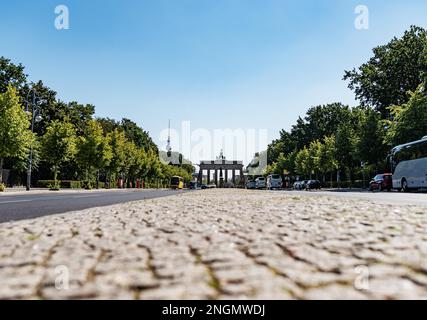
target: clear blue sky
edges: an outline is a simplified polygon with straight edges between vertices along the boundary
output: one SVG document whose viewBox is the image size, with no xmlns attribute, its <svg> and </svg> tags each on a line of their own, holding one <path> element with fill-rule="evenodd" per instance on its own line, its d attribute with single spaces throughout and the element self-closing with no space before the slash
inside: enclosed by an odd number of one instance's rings
<svg viewBox="0 0 427 320">
<path fill-rule="evenodd" d="M 96 105 L 97 115 L 119 119 L 125 117 L 131 118 L 148 130 L 156 141 L 170 117 L 175 125 L 189 119 L 193 128 L 267 128 L 271 139 L 276 138 L 281 127 L 287 129 L 311 106 L 337 101 L 355 105 L 353 94 L 342 80 L 344 70 L 358 66 L 369 58 L 373 47 L 387 42 L 394 36 L 400 36 L 412 24 L 427 27 L 427 0 L 298 0 L 293 1 L 279 0 L 86 0 L 51 1 L 16 0 L 12 1 L 0 0 L 0 54 L 25 65 L 31 80 L 41 79 L 65 101 L 75 100 Z M 57 31 L 54 27 L 54 8 L 61 3 L 70 8 L 70 30 Z M 370 28 L 366 31 L 359 31 L 354 28 L 355 7 L 360 4 L 367 5 L 370 11 Z"/>
</svg>

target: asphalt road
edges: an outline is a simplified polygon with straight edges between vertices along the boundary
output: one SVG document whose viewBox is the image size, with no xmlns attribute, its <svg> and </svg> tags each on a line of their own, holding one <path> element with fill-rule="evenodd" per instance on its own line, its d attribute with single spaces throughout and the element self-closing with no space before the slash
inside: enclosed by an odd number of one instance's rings
<svg viewBox="0 0 427 320">
<path fill-rule="evenodd" d="M 368 200 L 388 204 L 411 205 L 416 205 L 427 206 L 427 194 L 425 193 L 413 192 L 415 193 L 406 193 L 394 191 L 390 192 L 374 192 L 362 191 L 358 192 L 346 191 L 283 191 L 291 194 L 297 194 L 310 196 L 311 194 L 316 195 L 324 195 L 337 197 L 348 198 L 363 200 Z"/>
<path fill-rule="evenodd" d="M 111 191 L 70 192 L 46 193 L 10 194 L 1 195 L 0 200 L 0 223 L 27 219 L 31 219 L 43 216 L 62 213 L 95 207 L 99 207 L 128 202 L 154 198 L 164 197 L 187 191 L 157 190 L 115 190 Z"/>
<path fill-rule="evenodd" d="M 0 223 L 36 218 L 43 216 L 68 212 L 86 209 L 94 207 L 101 207 L 116 204 L 147 199 L 163 197 L 187 191 L 157 190 L 113 190 L 109 191 L 72 192 L 72 191 L 65 192 L 51 193 L 34 193 L 4 194 L 0 196 Z M 292 194 L 296 194 L 308 196 L 313 195 L 323 195 L 372 201 L 389 204 L 418 205 L 427 206 L 427 194 L 423 193 L 373 192 L 342 192 L 320 191 L 278 191 Z"/>
</svg>

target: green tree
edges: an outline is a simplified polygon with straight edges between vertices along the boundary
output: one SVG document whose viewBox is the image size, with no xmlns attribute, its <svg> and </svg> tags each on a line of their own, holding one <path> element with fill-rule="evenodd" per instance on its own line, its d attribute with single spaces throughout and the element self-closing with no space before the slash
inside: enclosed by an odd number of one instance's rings
<svg viewBox="0 0 427 320">
<path fill-rule="evenodd" d="M 272 164 L 272 163 L 276 162 L 281 154 L 287 155 L 294 151 L 296 147 L 296 142 L 291 133 L 288 132 L 284 130 L 281 130 L 279 139 L 275 140 L 268 146 L 267 153 L 267 160 L 268 164 Z"/>
<path fill-rule="evenodd" d="M 324 136 L 329 136 L 335 134 L 339 126 L 343 123 L 347 123 L 351 118 L 351 111 L 350 107 L 337 102 L 330 104 L 317 106 L 313 107 L 308 110 L 305 118 L 307 135 L 310 142 L 323 139 Z"/>
<path fill-rule="evenodd" d="M 55 185 L 56 185 L 58 172 L 63 163 L 72 159 L 76 152 L 76 143 L 75 130 L 72 124 L 67 122 L 61 122 L 57 120 L 53 120 L 47 128 L 45 134 L 41 140 L 41 151 L 42 157 L 46 162 L 50 167 L 51 165 L 54 176 Z"/>
<path fill-rule="evenodd" d="M 25 84 L 21 91 L 22 101 L 28 102 L 32 102 L 32 94 L 29 95 L 30 91 L 34 89 L 36 101 L 35 101 L 42 115 L 41 120 L 36 122 L 34 127 L 34 131 L 37 135 L 42 136 L 46 132 L 46 128 L 50 125 L 51 122 L 55 120 L 64 121 L 67 115 L 67 110 L 66 105 L 58 102 L 56 98 L 57 93 L 51 89 L 44 85 L 42 81 L 39 81 L 36 83 Z"/>
<path fill-rule="evenodd" d="M 393 120 L 386 122 L 389 127 L 387 132 L 386 141 L 390 147 L 421 139 L 422 137 L 427 135 L 427 94 L 425 85 L 420 85 L 418 89 L 413 93 L 411 93 L 409 102 L 400 106 L 394 106 L 390 108 Z"/>
<path fill-rule="evenodd" d="M 111 148 L 112 157 L 107 168 L 108 179 L 110 182 L 118 177 L 120 173 L 122 173 L 125 167 L 127 154 L 126 153 L 126 145 L 127 141 L 124 132 L 116 128 L 108 134 L 108 138 Z"/>
<path fill-rule="evenodd" d="M 295 125 L 293 125 L 289 133 L 283 130 L 280 133 L 280 138 L 272 142 L 268 148 L 268 163 L 271 164 L 277 161 L 280 154 L 283 153 L 287 155 L 296 150 L 298 151 L 305 147 L 308 147 L 312 141 L 322 140 L 324 136 L 334 135 L 337 131 L 339 126 L 343 123 L 352 123 L 352 118 L 355 116 L 349 106 L 347 106 L 337 102 L 329 104 L 316 106 L 309 109 L 304 118 L 300 117 Z"/>
<path fill-rule="evenodd" d="M 267 176 L 271 174 L 277 173 L 277 163 L 272 163 L 274 164 L 267 165 L 267 166 L 264 170 L 263 175 L 266 176 Z"/>
<path fill-rule="evenodd" d="M 88 187 L 92 187 L 92 182 L 95 173 L 100 173 L 98 171 L 107 167 L 112 157 L 111 147 L 109 143 L 109 139 L 103 135 L 103 130 L 101 125 L 95 120 L 88 120 L 83 131 L 83 135 L 78 138 L 78 150 L 76 156 L 76 163 L 80 166 Z"/>
<path fill-rule="evenodd" d="M 158 179 L 162 169 L 161 161 L 159 160 L 158 155 L 154 150 L 149 150 L 147 153 L 147 169 L 146 178 L 149 182 L 154 183 Z M 170 166 L 173 167 L 175 166 Z"/>
<path fill-rule="evenodd" d="M 194 174 L 196 169 L 195 168 L 192 164 L 188 163 L 183 163 L 181 167 L 189 174 L 191 175 Z"/>
<path fill-rule="evenodd" d="M 351 180 L 352 176 L 353 170 L 355 166 L 356 139 L 354 131 L 350 125 L 351 124 L 342 124 L 339 128 L 336 135 L 335 145 L 336 153 L 336 158 L 339 169 L 344 171 Z"/>
<path fill-rule="evenodd" d="M 24 72 L 24 68 L 21 64 L 17 65 L 13 64 L 10 60 L 0 56 L 0 93 L 5 93 L 8 89 L 9 85 L 19 89 L 26 83 L 27 76 Z"/>
<path fill-rule="evenodd" d="M 113 131 L 117 129 L 121 129 L 120 127 L 120 123 L 114 120 L 115 119 L 105 118 L 97 118 L 96 120 L 100 123 L 104 131 L 104 135 L 106 135 L 113 132 Z M 122 129 L 121 131 L 123 131 Z"/>
<path fill-rule="evenodd" d="M 161 169 L 163 172 L 162 177 L 166 180 L 168 184 L 173 176 L 179 176 L 183 178 L 186 183 L 187 183 L 193 180 L 193 179 L 192 175 L 188 173 L 188 171 L 181 167 L 172 165 L 162 164 L 161 165 Z"/>
<path fill-rule="evenodd" d="M 358 68 L 358 70 L 345 71 L 344 80 L 349 80 L 349 88 L 355 92 L 356 97 L 364 105 L 373 107 L 380 112 L 383 118 L 389 118 L 390 114 L 388 107 L 392 105 L 401 105 L 407 102 L 409 98 L 408 91 L 415 91 L 422 81 L 423 74 L 427 71 L 427 60 L 425 56 L 427 33 L 425 29 L 413 25 L 400 39 L 394 38 L 387 44 L 373 49 L 374 56 L 367 62 Z"/>
<path fill-rule="evenodd" d="M 121 127 L 122 127 L 128 140 L 134 142 L 137 147 L 143 148 L 147 151 L 151 149 L 158 153 L 158 149 L 156 145 L 152 140 L 148 133 L 141 128 L 134 122 L 128 119 L 122 119 L 121 123 Z"/>
<path fill-rule="evenodd" d="M 338 168 L 338 163 L 336 157 L 337 157 L 335 135 L 325 136 L 321 144 L 319 150 L 318 148 L 319 153 L 318 157 L 319 167 L 320 171 L 324 174 L 324 182 L 325 180 L 325 175 L 329 172 L 331 176 L 330 179 L 331 183 L 333 174 Z"/>
<path fill-rule="evenodd" d="M 24 112 L 19 100 L 19 97 L 16 89 L 9 85 L 5 93 L 0 93 L 0 184 L 2 181 L 2 174 L 4 159 L 9 157 L 14 158 L 23 159 L 27 157 L 28 151 L 31 145 L 35 142 L 35 138 L 29 129 L 30 124 L 28 115 Z"/>
<path fill-rule="evenodd" d="M 384 142 L 386 132 L 380 114 L 369 108 L 365 110 L 365 115 L 358 130 L 357 150 L 357 154 L 360 161 L 365 163 L 365 165 L 374 165 L 378 171 L 386 159 L 387 153 L 387 148 Z"/>
<path fill-rule="evenodd" d="M 266 174 L 270 174 L 273 173 L 282 175 L 285 174 L 293 175 L 296 173 L 295 170 L 295 158 L 298 152 L 294 151 L 286 155 L 282 153 L 281 153 L 278 158 L 276 162 L 267 166 Z"/>
<path fill-rule="evenodd" d="M 310 177 L 311 179 L 311 174 L 316 174 L 316 178 L 321 171 L 320 156 L 322 145 L 320 141 L 316 140 L 311 142 L 308 149 L 309 153 L 309 160 L 307 164 L 309 168 L 310 172 Z"/>
<path fill-rule="evenodd" d="M 124 170 L 128 187 L 130 187 L 130 184 L 133 183 L 136 178 L 137 173 L 140 172 L 141 168 L 144 163 L 144 159 L 141 150 L 143 150 L 139 148 L 132 142 L 126 140 L 124 147 L 125 153 Z"/>
<path fill-rule="evenodd" d="M 281 174 L 281 175 L 284 174 L 285 170 L 287 171 L 289 170 L 288 165 L 288 158 L 282 153 L 281 153 L 278 158 L 276 163 L 273 164 L 271 169 L 272 169 L 270 173 Z"/>
<path fill-rule="evenodd" d="M 296 173 L 304 176 L 308 176 L 311 173 L 309 159 L 310 156 L 309 151 L 306 146 L 303 149 L 298 152 L 295 158 L 295 165 Z"/>
<path fill-rule="evenodd" d="M 77 131 L 78 136 L 84 135 L 86 128 L 86 123 L 92 121 L 95 113 L 95 106 L 88 104 L 83 105 L 73 101 L 67 104 L 66 111 L 66 116 L 69 120 L 75 127 Z M 97 126 L 100 125 L 97 121 Z"/>
</svg>

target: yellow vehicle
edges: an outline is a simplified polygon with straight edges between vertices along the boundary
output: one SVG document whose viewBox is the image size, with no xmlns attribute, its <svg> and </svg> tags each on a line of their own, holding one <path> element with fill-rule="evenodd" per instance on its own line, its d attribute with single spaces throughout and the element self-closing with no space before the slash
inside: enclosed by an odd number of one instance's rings
<svg viewBox="0 0 427 320">
<path fill-rule="evenodd" d="M 175 176 L 171 178 L 170 187 L 171 189 L 176 190 L 182 190 L 184 187 L 184 182 L 183 178 L 178 176 Z"/>
</svg>

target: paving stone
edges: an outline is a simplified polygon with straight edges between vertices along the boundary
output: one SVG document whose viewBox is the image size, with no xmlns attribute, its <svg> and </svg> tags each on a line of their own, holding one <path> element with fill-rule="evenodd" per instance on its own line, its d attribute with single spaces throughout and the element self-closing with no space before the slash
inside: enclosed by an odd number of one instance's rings
<svg viewBox="0 0 427 320">
<path fill-rule="evenodd" d="M 279 192 L 266 192 L 231 190 L 210 190 L 175 195 L 170 197 L 90 209 L 23 221 L 0 224 L 0 299 L 410 299 L 427 298 L 427 211 L 425 207 L 390 205 L 341 197 L 310 195 L 296 196 Z"/>
</svg>

